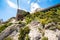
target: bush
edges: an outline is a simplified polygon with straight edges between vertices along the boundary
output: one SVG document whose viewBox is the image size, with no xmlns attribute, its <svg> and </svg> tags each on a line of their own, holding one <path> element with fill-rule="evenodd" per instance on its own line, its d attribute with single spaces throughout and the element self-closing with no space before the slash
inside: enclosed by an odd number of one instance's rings
<svg viewBox="0 0 60 40">
<path fill-rule="evenodd" d="M 0 27 L 0 33 L 8 26 L 5 24 L 1 26 Z"/>
<path fill-rule="evenodd" d="M 19 21 L 18 25 L 19 24 L 21 24 L 22 27 L 23 25 L 23 27 L 27 25 L 25 22 Z"/>
<path fill-rule="evenodd" d="M 60 25 L 58 25 L 57 28 L 58 29 L 60 30 Z"/>
<path fill-rule="evenodd" d="M 28 34 L 30 30 L 29 27 L 25 27 L 23 28 L 25 32 L 25 34 Z"/>
<path fill-rule="evenodd" d="M 0 33 L 6 28 L 12 24 L 13 23 L 7 23 L 1 26 L 0 27 Z"/>
<path fill-rule="evenodd" d="M 26 40 L 30 40 L 30 39 L 27 33 L 25 39 Z"/>
<path fill-rule="evenodd" d="M 18 24 L 22 24 L 21 19 Z"/>
<path fill-rule="evenodd" d="M 27 24 L 31 22 L 32 20 L 32 18 L 26 17 L 26 19 L 25 19 Z"/>
<path fill-rule="evenodd" d="M 57 29 L 55 28 L 57 27 L 53 26 L 48 29 L 52 30 Z"/>
<path fill-rule="evenodd" d="M 29 27 L 23 27 L 25 28 L 20 28 L 20 31 L 19 38 L 17 39 L 21 40 L 25 40 L 26 35 L 28 34 L 30 30 Z"/>
<path fill-rule="evenodd" d="M 3 40 L 12 40 L 12 38 L 8 37 Z"/>
<path fill-rule="evenodd" d="M 48 40 L 48 37 L 43 37 L 42 40 Z"/>
<path fill-rule="evenodd" d="M 7 26 L 9 26 L 13 23 L 7 23 Z"/>
<path fill-rule="evenodd" d="M 42 36 L 44 36 L 44 34 L 46 33 L 42 32 Z"/>
<path fill-rule="evenodd" d="M 40 28 L 37 29 L 40 31 L 42 31 L 42 29 Z"/>
</svg>

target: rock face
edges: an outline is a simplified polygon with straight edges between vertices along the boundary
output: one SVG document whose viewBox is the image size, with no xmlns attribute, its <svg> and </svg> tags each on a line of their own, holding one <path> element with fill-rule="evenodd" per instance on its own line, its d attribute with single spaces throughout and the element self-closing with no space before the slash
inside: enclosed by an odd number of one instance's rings
<svg viewBox="0 0 60 40">
<path fill-rule="evenodd" d="M 12 34 L 8 36 L 12 38 L 12 40 L 18 40 L 19 34 L 19 32 L 15 30 L 15 31 L 11 33 Z"/>
<path fill-rule="evenodd" d="M 57 29 L 56 32 L 56 34 L 58 38 L 58 40 L 60 40 L 60 30 Z"/>
<path fill-rule="evenodd" d="M 2 40 L 7 36 L 13 32 L 15 30 L 11 30 L 12 27 L 16 25 L 11 25 L 13 26 L 10 26 L 0 33 L 0 40 Z"/>
<path fill-rule="evenodd" d="M 31 40 L 43 40 L 40 38 L 44 37 L 41 35 L 43 34 L 39 32 L 38 28 L 42 28 L 43 27 L 41 23 L 40 25 L 40 23 L 36 21 L 33 21 L 29 24 L 28 25 L 30 29 L 29 35 L 30 39 Z M 53 30 L 45 29 L 44 32 L 44 36 L 49 38 L 47 39 L 49 40 L 60 40 L 60 30 L 56 29 L 57 30 Z M 54 24 L 54 25 L 56 24 L 52 23 L 50 24 Z"/>
<path fill-rule="evenodd" d="M 60 30 L 56 29 L 55 31 L 51 30 L 45 30 L 45 35 L 44 36 L 48 37 L 48 40 L 60 40 Z"/>
<path fill-rule="evenodd" d="M 40 39 L 42 35 L 39 31 L 38 29 L 41 25 L 42 28 L 42 25 L 38 22 L 34 21 L 29 24 L 30 29 L 30 33 L 29 34 L 30 40 L 40 40 Z"/>
<path fill-rule="evenodd" d="M 14 24 L 8 27 L 3 31 L 0 33 L 0 40 L 2 40 L 6 37 L 10 35 L 10 34 L 16 30 L 17 31 L 20 29 L 18 28 L 22 26 L 19 24 Z"/>
<path fill-rule="evenodd" d="M 57 37 L 55 32 L 51 30 L 45 30 L 45 35 L 43 36 L 48 37 L 48 40 L 58 40 L 58 37 Z"/>
</svg>

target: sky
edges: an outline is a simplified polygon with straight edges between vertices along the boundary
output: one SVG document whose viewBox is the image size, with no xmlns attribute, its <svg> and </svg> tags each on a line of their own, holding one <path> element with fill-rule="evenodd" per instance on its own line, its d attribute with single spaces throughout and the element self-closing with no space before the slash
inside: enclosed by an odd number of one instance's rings
<svg viewBox="0 0 60 40">
<path fill-rule="evenodd" d="M 49 7 L 60 3 L 60 0 L 19 0 L 19 9 L 20 9 L 31 12 L 37 9 L 38 8 L 42 8 L 40 9 L 44 8 L 48 8 Z M 17 8 L 18 8 L 17 4 L 17 0 L 0 0 L 0 19 L 4 19 L 2 20 L 5 21 L 12 17 L 15 17 L 17 13 Z"/>
</svg>

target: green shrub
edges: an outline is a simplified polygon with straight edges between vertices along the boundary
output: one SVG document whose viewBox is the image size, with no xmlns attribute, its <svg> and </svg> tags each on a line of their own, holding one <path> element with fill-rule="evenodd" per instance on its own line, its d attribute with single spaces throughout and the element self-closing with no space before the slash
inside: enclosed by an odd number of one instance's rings
<svg viewBox="0 0 60 40">
<path fill-rule="evenodd" d="M 48 29 L 53 30 L 57 28 L 55 27 L 53 27 L 53 26 Z"/>
<path fill-rule="evenodd" d="M 40 31 L 43 29 L 39 28 L 37 29 Z"/>
<path fill-rule="evenodd" d="M 12 40 L 12 38 L 8 37 L 3 40 Z"/>
<path fill-rule="evenodd" d="M 44 36 L 44 34 L 46 33 L 42 32 L 42 36 Z"/>
<path fill-rule="evenodd" d="M 13 23 L 7 23 L 7 26 L 9 26 Z"/>
<path fill-rule="evenodd" d="M 0 27 L 0 33 L 8 26 L 5 24 L 1 26 Z"/>
<path fill-rule="evenodd" d="M 21 40 L 25 40 L 26 35 L 28 34 L 30 30 L 29 27 L 23 27 L 25 28 L 20 28 L 20 31 L 19 38 L 17 39 Z"/>
<path fill-rule="evenodd" d="M 12 24 L 13 23 L 7 23 L 1 26 L 0 27 L 0 33 L 6 28 Z"/>
<path fill-rule="evenodd" d="M 42 37 L 42 40 L 48 40 L 48 37 Z"/>
<path fill-rule="evenodd" d="M 28 34 L 30 30 L 29 27 L 25 27 L 23 28 L 26 35 L 27 34 Z"/>
<path fill-rule="evenodd" d="M 60 30 L 60 25 L 58 25 L 57 28 L 58 29 Z"/>
<path fill-rule="evenodd" d="M 32 18 L 26 17 L 26 19 L 25 19 L 27 24 L 31 22 L 32 20 Z"/>
<path fill-rule="evenodd" d="M 18 24 L 22 24 L 21 19 Z"/>
<path fill-rule="evenodd" d="M 30 40 L 30 39 L 27 33 L 25 39 L 26 40 Z"/>
</svg>

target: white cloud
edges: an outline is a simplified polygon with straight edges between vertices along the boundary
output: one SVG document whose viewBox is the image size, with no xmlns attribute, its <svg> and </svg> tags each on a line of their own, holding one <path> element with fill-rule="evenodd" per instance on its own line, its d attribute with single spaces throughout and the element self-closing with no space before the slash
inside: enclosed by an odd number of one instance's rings
<svg viewBox="0 0 60 40">
<path fill-rule="evenodd" d="M 30 0 L 28 0 L 28 4 L 30 4 Z"/>
<path fill-rule="evenodd" d="M 27 12 L 27 10 L 25 9 L 21 9 L 23 10 Z"/>
<path fill-rule="evenodd" d="M 13 8 L 17 9 L 19 7 L 17 5 L 9 0 L 7 0 L 8 5 Z"/>
<path fill-rule="evenodd" d="M 42 8 L 36 3 L 31 3 L 31 12 L 35 11 L 37 8 Z"/>
</svg>

